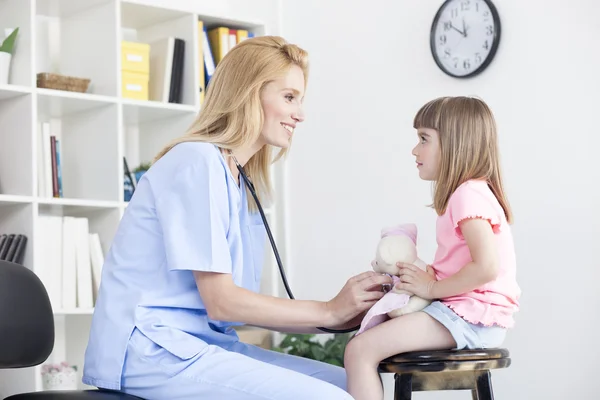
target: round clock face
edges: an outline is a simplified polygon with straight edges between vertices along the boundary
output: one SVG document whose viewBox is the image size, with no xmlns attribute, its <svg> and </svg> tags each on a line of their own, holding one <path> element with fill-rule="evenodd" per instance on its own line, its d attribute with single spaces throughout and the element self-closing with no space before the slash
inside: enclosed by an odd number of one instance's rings
<svg viewBox="0 0 600 400">
<path fill-rule="evenodd" d="M 437 65 L 448 75 L 459 78 L 471 77 L 480 73 L 489 65 L 495 55 L 500 39 L 500 20 L 496 9 L 490 0 L 447 0 L 439 9 L 432 24 L 430 42 L 432 54 Z"/>
</svg>

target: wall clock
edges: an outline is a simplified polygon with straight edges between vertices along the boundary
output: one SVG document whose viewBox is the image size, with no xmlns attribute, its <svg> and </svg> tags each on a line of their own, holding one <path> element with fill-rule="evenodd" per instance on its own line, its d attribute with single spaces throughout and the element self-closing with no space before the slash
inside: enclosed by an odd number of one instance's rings
<svg viewBox="0 0 600 400">
<path fill-rule="evenodd" d="M 446 0 L 440 7 L 435 16 L 431 27 L 430 38 L 430 45 L 433 57 L 436 63 L 441 70 L 452 77 L 461 78 L 473 77 L 485 70 L 494 58 L 500 41 L 501 31 L 501 25 L 498 12 L 491 0 Z"/>
</svg>

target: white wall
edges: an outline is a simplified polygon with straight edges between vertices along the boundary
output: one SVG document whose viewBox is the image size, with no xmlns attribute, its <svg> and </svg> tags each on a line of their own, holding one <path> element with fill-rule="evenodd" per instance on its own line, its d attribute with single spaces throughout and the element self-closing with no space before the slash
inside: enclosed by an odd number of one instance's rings
<svg viewBox="0 0 600 400">
<path fill-rule="evenodd" d="M 600 311 L 598 244 L 600 237 L 600 172 L 596 155 L 600 142 L 598 125 L 600 81 L 600 60 L 598 53 L 600 2 L 593 0 L 574 0 L 568 3 L 556 0 L 495 0 L 502 22 L 502 41 L 495 60 L 484 74 L 470 81 L 450 79 L 436 67 L 429 50 L 429 31 L 434 14 L 442 1 L 392 0 L 329 2 L 306 0 L 282 2 L 282 35 L 310 51 L 311 75 L 306 101 L 307 120 L 297 131 L 288 165 L 289 191 L 290 283 L 297 298 L 330 299 L 350 276 L 368 269 L 381 226 L 401 222 L 418 223 L 420 256 L 431 262 L 435 249 L 434 212 L 424 206 L 430 201 L 430 185 L 419 180 L 410 152 L 417 139 L 412 127 L 412 116 L 424 102 L 441 95 L 479 95 L 492 107 L 498 120 L 506 184 L 516 218 L 514 229 L 519 265 L 518 280 L 524 292 L 516 328 L 505 342 L 513 356 L 512 368 L 494 373 L 497 399 L 563 399 L 568 393 L 579 399 L 591 399 L 600 388 L 597 340 Z M 465 398 L 466 393 L 449 393 L 444 399 Z M 414 396 L 432 399 L 433 393 Z"/>
</svg>

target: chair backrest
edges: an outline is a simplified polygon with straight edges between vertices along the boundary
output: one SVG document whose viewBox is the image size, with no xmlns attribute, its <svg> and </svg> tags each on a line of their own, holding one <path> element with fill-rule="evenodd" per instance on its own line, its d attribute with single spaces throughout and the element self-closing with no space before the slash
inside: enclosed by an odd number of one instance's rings
<svg viewBox="0 0 600 400">
<path fill-rule="evenodd" d="M 0 260 L 0 368 L 14 368 L 29 367 L 40 364 L 48 358 L 53 349 L 55 336 L 54 331 L 54 317 L 47 291 L 38 276 L 30 270 L 22 265 Z"/>
</svg>

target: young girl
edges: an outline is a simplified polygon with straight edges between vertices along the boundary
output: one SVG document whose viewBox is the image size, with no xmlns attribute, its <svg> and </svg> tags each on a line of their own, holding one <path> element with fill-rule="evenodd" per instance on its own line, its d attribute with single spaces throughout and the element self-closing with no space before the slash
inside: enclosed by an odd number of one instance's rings
<svg viewBox="0 0 600 400">
<path fill-rule="evenodd" d="M 413 265 L 399 265 L 399 288 L 424 298 L 435 300 L 422 311 L 395 318 L 378 325 L 353 338 L 346 347 L 345 360 L 349 392 L 356 400 L 384 398 L 377 368 L 379 362 L 388 357 L 403 352 L 425 350 L 499 347 L 502 343 L 507 330 L 514 325 L 513 315 L 518 309 L 519 287 L 516 281 L 516 260 L 511 231 L 512 215 L 503 187 L 500 169 L 495 120 L 485 102 L 475 98 L 459 97 L 446 97 L 436 99 L 424 105 L 415 116 L 414 127 L 417 131 L 418 143 L 413 150 L 420 178 L 435 183 L 433 206 L 438 216 L 436 230 L 438 246 L 433 263 L 426 273 Z"/>
</svg>

